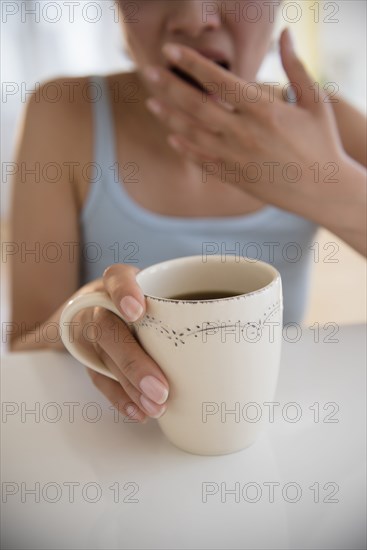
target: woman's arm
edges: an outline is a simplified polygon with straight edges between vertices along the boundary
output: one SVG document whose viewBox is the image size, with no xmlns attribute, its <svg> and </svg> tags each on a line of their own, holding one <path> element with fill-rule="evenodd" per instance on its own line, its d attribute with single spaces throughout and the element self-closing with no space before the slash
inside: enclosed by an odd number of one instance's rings
<svg viewBox="0 0 367 550">
<path fill-rule="evenodd" d="M 331 103 L 344 149 L 349 156 L 360 164 L 365 167 L 367 166 L 367 124 L 366 117 L 359 111 L 338 95 L 335 102 Z"/>
<path fill-rule="evenodd" d="M 66 350 L 60 338 L 60 317 L 63 307 L 72 296 L 99 290 L 105 290 L 128 321 L 133 321 L 145 313 L 144 295 L 135 278 L 137 268 L 121 264 L 111 266 L 105 270 L 102 277 L 80 288 L 79 274 L 80 252 L 79 219 L 75 188 L 69 170 L 70 166 L 77 167 L 82 173 L 85 160 L 92 158 L 91 146 L 86 154 L 81 153 L 87 142 L 91 143 L 92 132 L 86 128 L 82 100 L 47 102 L 46 89 L 41 89 L 29 102 L 18 149 L 16 165 L 18 169 L 13 182 L 11 222 L 11 241 L 6 243 L 10 261 L 12 333 L 9 346 L 11 351 L 19 351 L 41 349 Z M 116 381 L 87 369 L 94 384 L 124 416 L 143 421 L 149 416 L 157 418 L 165 412 L 169 388 L 168 383 L 159 367 L 143 349 L 131 333 L 128 325 L 108 310 L 96 307 L 83 310 L 73 318 L 72 335 L 88 354 L 97 355 L 116 377 Z M 121 301 L 129 295 L 141 304 L 137 311 L 130 311 L 130 319 L 122 309 Z M 98 328 L 93 336 L 84 329 L 90 321 Z M 63 82 L 57 82 L 57 89 L 63 89 Z M 84 88 L 79 86 L 80 100 Z M 79 173 L 76 180 L 81 184 L 82 180 Z"/>
<path fill-rule="evenodd" d="M 330 187 L 322 185 L 318 192 L 310 195 L 308 213 L 310 218 L 343 240 L 362 255 L 367 256 L 367 238 L 366 215 L 367 207 L 366 194 L 367 190 L 366 181 L 366 169 L 360 164 L 346 154 L 338 163 L 337 183 Z"/>
<path fill-rule="evenodd" d="M 342 187 L 342 193 L 339 200 L 343 205 L 336 204 L 335 212 L 330 212 L 330 220 L 328 229 L 333 233 L 339 236 L 362 254 L 366 255 L 366 171 L 363 167 L 367 167 L 367 121 L 364 115 L 338 95 L 336 103 L 331 103 L 342 143 L 347 156 L 344 171 L 341 169 L 342 179 L 345 183 Z M 338 224 L 333 224 L 333 220 L 339 220 Z M 342 213 L 341 219 L 339 215 L 341 209 Z M 355 201 L 352 200 L 355 195 Z"/>
<path fill-rule="evenodd" d="M 73 162 L 80 163 L 75 152 L 77 148 L 75 142 L 78 137 L 78 124 L 77 105 L 62 96 L 58 102 L 48 101 L 47 82 L 30 99 L 26 107 L 18 142 L 16 158 L 16 172 L 11 183 L 12 187 L 10 229 L 10 241 L 4 244 L 9 252 L 6 259 L 10 264 L 11 298 L 11 322 L 10 349 L 49 347 L 57 347 L 57 343 L 51 345 L 55 330 L 45 331 L 43 325 L 47 320 L 55 320 L 54 315 L 60 307 L 79 287 L 79 242 L 78 221 L 73 179 L 68 169 Z M 38 337 L 30 331 L 43 326 Z M 62 89 L 62 81 L 54 81 L 58 89 Z"/>
</svg>

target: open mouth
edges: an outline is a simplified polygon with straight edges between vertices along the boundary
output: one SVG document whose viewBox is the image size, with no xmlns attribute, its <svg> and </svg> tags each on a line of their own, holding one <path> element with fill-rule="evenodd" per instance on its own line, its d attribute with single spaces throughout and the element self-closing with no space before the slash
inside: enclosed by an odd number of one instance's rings
<svg viewBox="0 0 367 550">
<path fill-rule="evenodd" d="M 224 60 L 222 61 L 215 61 L 216 65 L 217 64 L 223 68 L 229 71 L 230 70 L 230 66 L 229 62 L 228 62 Z"/>
<path fill-rule="evenodd" d="M 198 89 L 203 92 L 207 93 L 207 90 L 196 80 L 190 75 L 181 69 L 172 65 L 168 67 L 171 72 L 180 78 L 187 83 Z M 226 61 L 214 61 L 216 64 L 229 71 L 230 69 L 230 64 Z"/>
</svg>

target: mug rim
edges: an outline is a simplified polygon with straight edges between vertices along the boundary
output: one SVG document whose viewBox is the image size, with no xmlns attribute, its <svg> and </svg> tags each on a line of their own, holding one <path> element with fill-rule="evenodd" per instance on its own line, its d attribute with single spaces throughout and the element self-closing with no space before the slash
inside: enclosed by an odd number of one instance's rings
<svg viewBox="0 0 367 550">
<path fill-rule="evenodd" d="M 225 262 L 230 258 L 230 262 L 238 264 L 243 263 L 247 261 L 246 265 L 259 265 L 272 273 L 273 277 L 270 283 L 254 291 L 228 297 L 203 300 L 190 300 L 166 298 L 153 295 L 143 291 L 144 297 L 159 302 L 161 301 L 166 302 L 186 304 L 211 303 L 221 302 L 227 300 L 241 299 L 255 296 L 268 290 L 280 282 L 281 282 L 281 276 L 278 270 L 270 264 L 261 260 L 256 260 L 246 257 L 241 257 L 239 262 L 236 260 L 237 256 L 233 255 L 227 255 Z M 144 268 L 139 271 L 136 276 L 136 280 L 139 285 L 139 276 L 152 269 L 162 269 L 164 265 L 175 263 L 177 264 L 189 262 L 195 263 L 200 259 L 202 264 L 202 255 L 191 255 L 165 260 Z M 222 257 L 221 254 L 207 256 L 207 260 L 216 262 L 221 261 Z"/>
</svg>

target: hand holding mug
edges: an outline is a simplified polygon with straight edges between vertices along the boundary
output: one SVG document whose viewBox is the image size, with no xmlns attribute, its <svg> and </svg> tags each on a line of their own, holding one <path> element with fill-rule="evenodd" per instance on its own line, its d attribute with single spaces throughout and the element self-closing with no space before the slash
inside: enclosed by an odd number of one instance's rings
<svg viewBox="0 0 367 550">
<path fill-rule="evenodd" d="M 225 454 L 245 448 L 255 442 L 262 422 L 250 423 L 241 420 L 228 411 L 254 403 L 259 407 L 272 400 L 275 391 L 279 367 L 282 333 L 282 291 L 280 275 L 274 267 L 263 262 L 234 256 L 223 257 L 214 255 L 206 258 L 199 256 L 182 257 L 145 268 L 136 275 L 136 282 L 146 298 L 146 314 L 130 325 L 135 338 L 129 350 L 120 340 L 112 347 L 112 334 L 116 316 L 124 319 L 119 308 L 123 295 L 137 292 L 127 280 L 121 283 L 121 266 L 107 270 L 109 295 L 104 292 L 96 292 L 76 297 L 68 302 L 61 316 L 62 338 L 67 349 L 79 360 L 103 376 L 103 380 L 118 380 L 135 402 L 143 402 L 140 393 L 145 378 L 154 374 L 160 384 L 152 384 L 149 389 L 158 393 L 161 388 L 170 389 L 165 412 L 158 421 L 162 430 L 170 441 L 186 451 L 201 454 Z M 108 310 L 100 315 L 105 327 L 110 324 L 110 334 L 104 333 L 102 347 L 109 342 L 111 356 L 103 356 L 106 363 L 87 356 L 81 348 L 70 340 L 70 321 L 81 309 L 96 306 Z M 128 335 L 126 325 L 122 333 Z"/>
<path fill-rule="evenodd" d="M 132 266 L 120 264 L 114 264 L 105 269 L 101 283 L 97 288 L 103 292 L 83 293 L 69 301 L 77 305 L 87 296 L 94 294 L 100 296 L 100 301 L 94 301 L 93 308 L 79 309 L 76 318 L 72 312 L 71 323 L 77 319 L 77 326 L 93 326 L 97 328 L 97 337 L 87 340 L 80 335 L 76 338 L 71 351 L 67 345 L 72 342 L 71 329 L 65 345 L 81 362 L 89 367 L 88 372 L 94 384 L 123 415 L 135 420 L 144 421 L 147 416 L 157 418 L 165 412 L 168 393 L 168 382 L 158 365 L 143 349 L 130 330 L 131 321 L 143 316 L 145 311 L 145 297 L 135 279 L 138 269 Z"/>
</svg>

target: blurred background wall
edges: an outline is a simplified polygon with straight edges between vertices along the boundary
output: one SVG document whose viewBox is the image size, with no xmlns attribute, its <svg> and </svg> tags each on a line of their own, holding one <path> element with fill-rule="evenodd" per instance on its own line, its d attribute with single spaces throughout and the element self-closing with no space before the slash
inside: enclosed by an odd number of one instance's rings
<svg viewBox="0 0 367 550">
<path fill-rule="evenodd" d="M 111 0 L 48 1 L 22 0 L 8 1 L 1 0 L 1 84 L 2 88 L 1 115 L 1 162 L 12 162 L 20 118 L 24 105 L 24 91 L 32 91 L 37 83 L 56 77 L 129 70 L 132 65 L 124 51 L 121 29 L 117 19 L 117 3 Z M 366 113 L 366 2 L 362 0 L 305 0 L 291 1 L 285 0 L 277 22 L 274 45 L 264 62 L 258 80 L 286 82 L 279 58 L 276 40 L 282 27 L 289 26 L 293 32 L 298 52 L 316 79 L 322 83 L 333 82 L 338 86 L 342 95 L 362 111 Z M 320 230 L 317 239 L 321 251 L 328 242 L 335 242 L 339 246 L 337 270 L 335 264 L 322 261 L 315 263 L 313 277 L 313 291 L 305 323 L 320 322 L 360 322 L 366 320 L 366 264 L 359 255 L 326 231 Z M 9 211 L 10 183 L 1 179 L 1 223 L 5 240 Z M 3 268 L 3 319 L 6 299 L 6 270 Z"/>
</svg>

